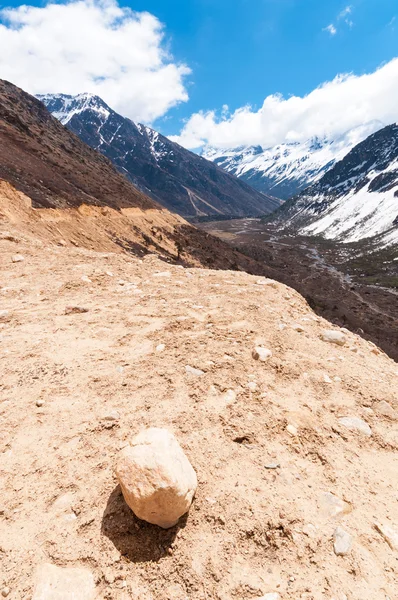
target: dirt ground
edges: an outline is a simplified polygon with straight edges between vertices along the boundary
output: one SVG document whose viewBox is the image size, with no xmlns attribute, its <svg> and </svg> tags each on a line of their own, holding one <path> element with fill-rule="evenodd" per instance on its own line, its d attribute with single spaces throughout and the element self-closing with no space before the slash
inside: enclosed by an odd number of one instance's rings
<svg viewBox="0 0 398 600">
<path fill-rule="evenodd" d="M 0 312 L 0 444 L 0 588 L 9 588 L 9 600 L 31 599 L 37 567 L 43 563 L 88 568 L 94 573 L 98 599 L 131 600 L 252 600 L 274 591 L 283 600 L 396 600 L 398 596 L 398 549 L 375 529 L 377 523 L 398 530 L 398 430 L 398 365 L 373 345 L 349 331 L 343 348 L 323 341 L 320 332 L 334 327 L 314 314 L 299 294 L 286 286 L 241 272 L 205 270 L 171 265 L 151 254 L 142 260 L 126 253 L 57 246 L 47 232 L 22 235 L 14 222 L 0 222 Z M 138 521 L 124 503 L 114 473 L 117 454 L 139 430 L 149 426 L 166 427 L 176 435 L 197 473 L 199 483 L 196 497 L 187 517 L 169 531 Z M 353 537 L 352 548 L 346 556 L 335 556 L 332 536 L 338 524 Z M 361 417 L 373 430 L 369 437 L 341 426 L 340 417 Z M 252 359 L 252 348 L 259 343 L 272 350 L 273 356 L 266 364 Z M 64 314 L 67 306 L 84 307 L 88 312 Z M 204 371 L 197 375 L 187 372 L 186 365 Z"/>
<path fill-rule="evenodd" d="M 259 263 L 263 265 L 263 274 L 292 287 L 305 297 L 316 313 L 338 325 L 360 334 L 380 347 L 392 358 L 398 362 L 398 249 L 394 248 L 378 253 L 371 253 L 363 248 L 359 249 L 354 245 L 337 244 L 329 241 L 286 233 L 279 230 L 277 225 L 256 219 L 244 219 L 203 223 L 200 227 L 225 241 Z M 370 273 L 376 273 L 375 277 L 366 277 Z"/>
</svg>

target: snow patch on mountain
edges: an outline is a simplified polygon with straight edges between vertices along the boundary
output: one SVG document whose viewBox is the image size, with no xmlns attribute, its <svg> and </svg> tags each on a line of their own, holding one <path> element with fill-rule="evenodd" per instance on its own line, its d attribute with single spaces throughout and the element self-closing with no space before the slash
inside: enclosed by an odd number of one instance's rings
<svg viewBox="0 0 398 600">
<path fill-rule="evenodd" d="M 110 111 L 106 104 L 96 95 L 89 93 L 83 93 L 75 96 L 63 94 L 53 94 L 37 95 L 38 99 L 42 101 L 57 119 L 65 126 L 74 116 L 88 110 L 93 110 L 101 119 L 104 123 L 110 116 Z"/>
<path fill-rule="evenodd" d="M 315 137 L 307 141 L 286 143 L 269 148 L 264 148 L 260 146 L 244 147 L 229 149 L 219 149 L 208 147 L 204 150 L 202 155 L 227 171 L 243 179 L 257 189 L 274 195 L 284 199 L 288 199 L 318 180 L 339 161 L 344 158 L 353 147 L 372 133 L 381 128 L 383 124 L 377 121 L 373 121 L 367 124 L 349 131 L 335 139 L 330 139 L 326 136 L 322 137 Z"/>
<path fill-rule="evenodd" d="M 345 243 L 351 243 L 371 238 L 379 248 L 398 243 L 398 126 L 394 124 L 381 129 L 353 148 L 344 159 L 335 165 L 324 177 L 301 193 L 280 211 L 279 219 L 284 225 L 297 228 L 301 235 L 318 235 Z"/>
</svg>

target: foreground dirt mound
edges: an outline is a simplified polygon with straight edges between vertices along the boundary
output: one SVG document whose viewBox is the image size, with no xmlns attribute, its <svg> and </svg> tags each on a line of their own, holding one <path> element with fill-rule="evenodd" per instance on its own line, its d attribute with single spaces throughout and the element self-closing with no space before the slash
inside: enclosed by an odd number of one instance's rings
<svg viewBox="0 0 398 600">
<path fill-rule="evenodd" d="M 81 589 L 91 590 L 93 580 L 97 599 L 138 600 L 219 600 L 267 598 L 297 600 L 395 600 L 398 596 L 398 549 L 394 535 L 398 528 L 397 388 L 398 366 L 371 344 L 347 331 L 343 347 L 320 338 L 333 326 L 314 315 L 301 296 L 284 285 L 240 272 L 203 270 L 170 265 L 151 255 L 141 260 L 126 254 L 55 245 L 32 229 L 24 236 L 9 220 L 0 232 L 0 344 L 1 360 L 0 405 L 1 498 L 0 502 L 1 590 L 12 600 L 31 598 L 36 584 L 36 598 L 46 584 L 37 577 L 58 577 L 58 566 L 65 569 L 64 581 L 83 566 Z M 116 456 L 134 435 L 145 427 L 163 427 L 175 434 L 198 475 L 198 490 L 189 515 L 168 531 L 137 520 L 124 502 L 114 474 Z M 264 363 L 252 357 L 254 346 L 272 350 L 272 357 Z"/>
</svg>

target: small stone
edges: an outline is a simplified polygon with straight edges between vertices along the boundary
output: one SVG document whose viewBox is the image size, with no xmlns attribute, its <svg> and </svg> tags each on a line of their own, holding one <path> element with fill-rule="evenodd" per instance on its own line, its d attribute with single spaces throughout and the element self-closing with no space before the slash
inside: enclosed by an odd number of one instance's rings
<svg viewBox="0 0 398 600">
<path fill-rule="evenodd" d="M 327 516 L 332 517 L 336 517 L 341 514 L 346 514 L 351 512 L 352 508 L 350 504 L 342 500 L 330 492 L 326 492 L 321 495 L 321 506 L 322 510 Z"/>
<path fill-rule="evenodd" d="M 317 536 L 317 529 L 314 525 L 310 524 L 305 524 L 302 529 L 303 534 L 312 539 L 315 539 Z"/>
<path fill-rule="evenodd" d="M 337 556 L 344 556 L 350 552 L 352 545 L 352 536 L 341 527 L 337 527 L 334 533 L 334 551 Z"/>
<path fill-rule="evenodd" d="M 65 240 L 61 239 L 58 241 L 58 245 L 65 247 L 67 244 Z"/>
<path fill-rule="evenodd" d="M 186 373 L 196 376 L 200 376 L 204 375 L 204 371 L 201 370 L 190 366 L 186 364 L 185 369 Z"/>
<path fill-rule="evenodd" d="M 268 361 L 272 356 L 272 352 L 268 349 L 264 347 L 258 346 L 257 346 L 253 349 L 252 353 L 252 357 L 256 360 L 260 360 L 258 361 L 264 362 Z"/>
<path fill-rule="evenodd" d="M 165 271 L 163 272 L 158 272 L 153 274 L 153 277 L 164 277 L 166 278 L 171 277 L 171 272 L 169 271 Z"/>
<path fill-rule="evenodd" d="M 36 402 L 36 406 L 38 407 L 42 407 L 45 403 L 44 400 L 40 399 L 39 398 Z"/>
<path fill-rule="evenodd" d="M 271 462 L 273 463 L 269 463 L 265 464 L 265 468 L 269 470 L 272 470 L 280 468 L 280 463 L 276 462 Z"/>
<path fill-rule="evenodd" d="M 332 343 L 340 346 L 344 346 L 347 340 L 346 336 L 341 331 L 333 330 L 324 330 L 321 335 L 321 339 L 326 342 Z"/>
<path fill-rule="evenodd" d="M 103 417 L 103 420 L 106 421 L 116 421 L 120 419 L 120 415 L 118 411 L 114 410 L 112 410 Z"/>
<path fill-rule="evenodd" d="M 226 405 L 229 405 L 236 401 L 237 396 L 236 392 L 234 390 L 230 389 L 231 390 L 227 390 L 223 396 L 223 399 Z"/>
<path fill-rule="evenodd" d="M 36 573 L 36 580 L 32 600 L 93 600 L 95 595 L 95 585 L 92 573 L 87 568 L 64 568 L 48 563 L 46 563 L 39 566 Z"/>
<path fill-rule="evenodd" d="M 332 382 L 331 378 L 326 374 L 324 374 L 323 377 L 323 381 L 326 383 L 331 384 Z"/>
<path fill-rule="evenodd" d="M 89 310 L 88 308 L 77 306 L 67 306 L 65 309 L 65 313 L 66 315 L 73 314 L 87 313 Z"/>
<path fill-rule="evenodd" d="M 305 328 L 302 325 L 298 324 L 294 324 L 292 327 L 293 330 L 297 332 L 301 333 L 305 332 Z"/>
<path fill-rule="evenodd" d="M 256 284 L 258 285 L 262 285 L 269 286 L 275 288 L 277 287 L 277 282 L 271 279 L 259 279 L 261 280 L 257 280 Z"/>
<path fill-rule="evenodd" d="M 278 600 L 280 599 L 280 595 L 278 593 L 274 592 L 272 593 L 268 593 L 263 596 L 257 600 Z"/>
<path fill-rule="evenodd" d="M 0 322 L 4 322 L 9 320 L 10 316 L 10 311 L 8 310 L 0 310 Z"/>
<path fill-rule="evenodd" d="M 4 587 L 1 592 L 2 596 L 5 598 L 10 594 L 10 590 L 11 591 L 9 587 Z"/>
<path fill-rule="evenodd" d="M 250 381 L 247 385 L 248 389 L 252 392 L 254 392 L 256 391 L 258 386 L 256 382 L 252 381 Z"/>
<path fill-rule="evenodd" d="M 286 428 L 286 430 L 289 434 L 293 436 L 297 436 L 298 435 L 298 431 L 296 427 L 294 425 L 290 424 L 288 424 Z"/>
<path fill-rule="evenodd" d="M 390 526 L 385 524 L 375 523 L 374 525 L 375 529 L 379 532 L 388 544 L 392 550 L 398 551 L 398 532 Z"/>
<path fill-rule="evenodd" d="M 394 410 L 392 406 L 385 401 L 384 400 L 377 403 L 374 408 L 375 408 L 377 414 L 384 416 L 392 420 L 398 420 L 398 411 Z M 1 319 L 1 315 L 0 313 L 0 317 Z"/>
<path fill-rule="evenodd" d="M 15 263 L 23 262 L 25 260 L 24 256 L 17 254 L 12 257 L 12 262 Z"/>
<path fill-rule="evenodd" d="M 368 424 L 360 418 L 356 417 L 343 417 L 338 420 L 339 424 L 351 431 L 356 431 L 361 433 L 369 437 L 372 435 L 372 431 Z"/>
<path fill-rule="evenodd" d="M 88 276 L 84 275 L 81 277 L 81 281 L 85 282 L 86 283 L 92 283 L 92 281 Z"/>
<path fill-rule="evenodd" d="M 164 351 L 166 347 L 165 344 L 160 344 L 156 346 L 156 352 L 160 353 Z"/>
<path fill-rule="evenodd" d="M 141 432 L 132 440 L 131 445 L 122 450 L 117 463 L 116 472 L 126 502 L 135 514 L 139 518 L 166 529 L 175 526 L 181 516 L 188 512 L 197 487 L 197 478 L 194 470 L 174 435 L 167 430 L 156 428 L 151 428 Z"/>
</svg>

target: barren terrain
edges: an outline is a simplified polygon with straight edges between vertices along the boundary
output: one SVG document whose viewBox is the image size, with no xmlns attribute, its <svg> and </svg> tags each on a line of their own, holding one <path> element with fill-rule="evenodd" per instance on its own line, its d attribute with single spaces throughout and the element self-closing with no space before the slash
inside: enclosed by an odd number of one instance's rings
<svg viewBox="0 0 398 600">
<path fill-rule="evenodd" d="M 152 253 L 140 259 L 119 246 L 100 247 L 100 236 L 92 240 L 93 248 L 70 243 L 81 228 L 70 229 L 64 246 L 65 225 L 54 224 L 50 218 L 27 228 L 22 218 L 3 214 L 0 224 L 0 402 L 1 426 L 0 585 L 10 600 L 31 599 L 39 565 L 49 562 L 62 567 L 87 567 L 95 576 L 97 599 L 134 600 L 252 600 L 270 593 L 283 600 L 395 600 L 398 596 L 397 495 L 398 473 L 398 365 L 368 341 L 346 330 L 344 347 L 321 340 L 322 331 L 337 328 L 315 314 L 300 295 L 285 285 L 237 271 L 216 271 L 169 264 Z M 118 453 L 135 433 L 148 426 L 166 427 L 176 435 L 198 475 L 198 491 L 188 516 L 172 529 L 164 530 L 137 520 L 124 502 L 113 471 Z M 332 537 L 338 525 L 352 536 L 352 546 L 345 556 L 335 556 Z M 357 416 L 371 428 L 371 436 L 346 428 L 340 418 Z M 274 354 L 265 364 L 252 358 L 252 349 L 260 343 Z"/>
<path fill-rule="evenodd" d="M 347 245 L 281 232 L 275 224 L 262 221 L 258 219 L 237 219 L 200 224 L 202 228 L 230 244 L 234 248 L 252 258 L 262 265 L 264 274 L 293 287 L 303 295 L 316 312 L 337 324 L 359 333 L 379 346 L 395 360 L 398 361 L 398 248 L 391 248 L 373 253 L 368 253 L 366 245 Z"/>
</svg>

